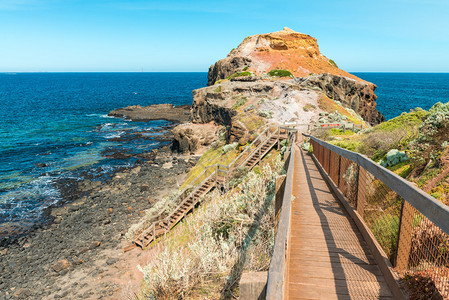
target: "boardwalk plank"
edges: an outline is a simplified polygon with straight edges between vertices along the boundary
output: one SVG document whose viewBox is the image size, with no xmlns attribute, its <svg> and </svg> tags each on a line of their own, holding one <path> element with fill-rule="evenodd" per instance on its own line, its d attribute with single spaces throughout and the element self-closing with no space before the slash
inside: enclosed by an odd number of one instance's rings
<svg viewBox="0 0 449 300">
<path fill-rule="evenodd" d="M 288 251 L 287 290 L 288 299 L 394 299 L 368 247 L 353 221 L 349 217 L 346 212 L 330 190 L 310 157 L 297 148 L 295 152 L 295 166 L 291 225 Z"/>
</svg>

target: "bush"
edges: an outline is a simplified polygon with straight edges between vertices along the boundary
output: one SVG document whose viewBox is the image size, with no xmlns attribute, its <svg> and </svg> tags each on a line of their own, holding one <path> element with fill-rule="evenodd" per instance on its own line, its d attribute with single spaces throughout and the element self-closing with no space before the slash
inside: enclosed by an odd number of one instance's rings
<svg viewBox="0 0 449 300">
<path fill-rule="evenodd" d="M 226 78 L 227 79 L 229 80 L 233 78 L 245 76 L 253 76 L 254 74 L 250 72 L 246 71 L 242 71 L 244 72 L 237 72 L 231 75 Z"/>
<path fill-rule="evenodd" d="M 226 153 L 234 149 L 238 146 L 238 143 L 237 142 L 233 142 L 235 143 L 225 145 L 222 149 L 223 149 L 223 153 Z"/>
<path fill-rule="evenodd" d="M 245 104 L 247 102 L 247 98 L 245 97 L 243 97 L 241 98 L 235 102 L 233 106 L 232 105 L 232 109 L 234 109 L 234 110 Z"/>
<path fill-rule="evenodd" d="M 307 104 L 303 107 L 303 109 L 306 113 L 307 112 L 311 110 L 312 109 L 316 109 L 316 106 L 312 104 L 309 103 Z"/>
<path fill-rule="evenodd" d="M 216 93 L 220 93 L 222 90 L 222 88 L 220 84 L 218 87 L 214 89 L 215 94 Z"/>
<path fill-rule="evenodd" d="M 294 78 L 294 75 L 290 72 L 286 70 L 276 69 L 269 71 L 268 74 L 269 76 L 284 77 L 289 77 Z"/>
<path fill-rule="evenodd" d="M 396 165 L 402 162 L 404 162 L 408 160 L 408 158 L 407 154 L 396 149 L 391 149 L 387 154 L 385 158 L 381 163 L 382 166 L 387 167 L 391 167 Z"/>
<path fill-rule="evenodd" d="M 246 66 L 243 68 L 243 71 L 249 70 L 247 69 L 250 67 Z"/>
<path fill-rule="evenodd" d="M 409 144 L 416 164 L 425 165 L 430 159 L 434 160 L 437 159 L 442 148 L 449 139 L 449 102 L 445 104 L 438 102 L 430 109 L 428 114 L 424 118 L 423 122 L 419 128 L 419 134 L 417 138 Z"/>
<path fill-rule="evenodd" d="M 271 118 L 272 118 L 274 113 L 272 112 L 274 111 L 264 110 L 260 110 L 258 113 L 259 116 L 270 119 Z"/>
<path fill-rule="evenodd" d="M 301 148 L 306 151 L 309 151 L 310 147 L 311 149 L 311 144 L 308 142 L 306 142 L 302 144 Z"/>
<path fill-rule="evenodd" d="M 252 110 L 256 108 L 257 107 L 253 104 L 251 104 L 243 110 L 246 112 L 251 111 Z"/>
<path fill-rule="evenodd" d="M 335 67 L 338 68 L 338 67 L 334 60 L 330 59 L 329 58 L 329 63 Z"/>
</svg>

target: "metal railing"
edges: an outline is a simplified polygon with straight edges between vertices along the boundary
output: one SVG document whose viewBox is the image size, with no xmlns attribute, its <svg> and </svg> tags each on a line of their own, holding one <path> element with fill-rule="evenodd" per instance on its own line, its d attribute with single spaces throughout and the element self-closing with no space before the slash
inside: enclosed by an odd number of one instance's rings
<svg viewBox="0 0 449 300">
<path fill-rule="evenodd" d="M 277 229 L 276 233 L 272 259 L 271 260 L 268 275 L 266 294 L 266 299 L 270 299 L 279 300 L 283 299 L 284 286 L 287 268 L 286 262 L 288 237 L 290 230 L 291 211 L 292 191 L 294 166 L 295 146 L 296 134 L 291 134 L 289 138 L 289 143 L 288 152 L 284 153 L 284 157 L 288 157 L 285 165 L 287 166 L 287 173 L 285 181 L 285 188 L 278 225 L 276 224 Z"/>
<path fill-rule="evenodd" d="M 304 135 L 310 138 L 313 154 L 327 174 L 343 195 L 348 203 L 361 218 L 369 229 L 398 275 L 412 286 L 417 284 L 425 285 L 427 295 L 431 295 L 433 299 L 449 299 L 449 207 L 434 198 L 418 188 L 413 184 L 371 160 L 365 156 L 333 145 L 311 136 Z"/>
</svg>

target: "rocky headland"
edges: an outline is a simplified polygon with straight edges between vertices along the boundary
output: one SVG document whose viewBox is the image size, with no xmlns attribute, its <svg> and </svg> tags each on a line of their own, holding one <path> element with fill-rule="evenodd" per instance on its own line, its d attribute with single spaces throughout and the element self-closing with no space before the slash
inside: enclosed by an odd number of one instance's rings
<svg viewBox="0 0 449 300">
<path fill-rule="evenodd" d="M 363 123 L 367 126 L 379 124 L 386 119 L 376 108 L 376 86 L 338 68 L 334 62 L 321 54 L 315 38 L 286 28 L 282 31 L 248 37 L 224 59 L 220 60 L 210 67 L 208 75 L 208 87 L 193 90 L 193 101 L 191 109 L 191 124 L 175 127 L 175 145 L 183 145 L 177 149 L 185 153 L 197 148 L 198 141 L 189 137 L 189 132 L 201 132 L 198 128 L 204 124 L 216 125 L 226 127 L 226 137 L 228 142 L 240 141 L 242 145 L 247 142 L 258 128 L 265 123 L 283 124 L 287 122 L 302 124 L 333 122 Z M 341 116 L 322 118 L 336 111 Z M 214 139 L 200 139 L 212 142 Z M 207 142 L 201 144 L 207 147 Z"/>
</svg>

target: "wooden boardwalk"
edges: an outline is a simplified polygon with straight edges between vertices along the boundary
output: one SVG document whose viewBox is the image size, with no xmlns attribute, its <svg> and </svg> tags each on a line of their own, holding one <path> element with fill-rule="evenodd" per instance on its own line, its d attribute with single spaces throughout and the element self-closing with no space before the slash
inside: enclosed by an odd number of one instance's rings
<svg viewBox="0 0 449 300">
<path fill-rule="evenodd" d="M 291 227 L 287 257 L 286 299 L 394 299 L 370 251 L 355 224 L 330 190 L 311 157 L 297 147 L 295 153 L 295 165 L 293 181 L 293 193 Z"/>
</svg>

